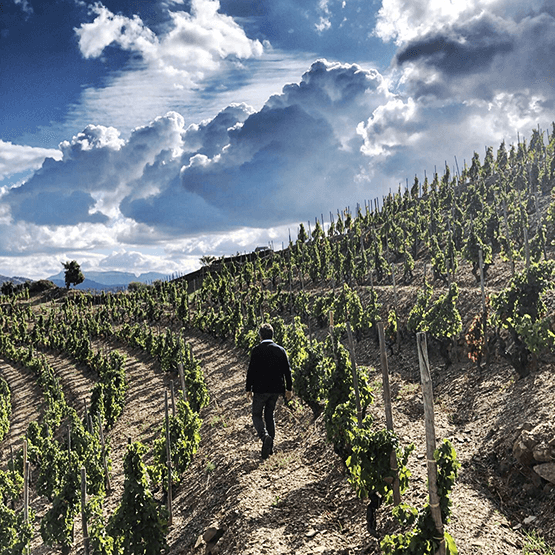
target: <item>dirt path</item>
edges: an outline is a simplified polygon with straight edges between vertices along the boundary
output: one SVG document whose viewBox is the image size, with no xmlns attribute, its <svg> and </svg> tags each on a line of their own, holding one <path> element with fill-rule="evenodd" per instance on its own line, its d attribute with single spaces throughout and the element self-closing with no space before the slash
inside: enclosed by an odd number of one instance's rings
<svg viewBox="0 0 555 555">
<path fill-rule="evenodd" d="M 21 366 L 13 364 L 0 357 L 0 374 L 6 381 L 10 387 L 12 404 L 12 411 L 9 431 L 0 445 L 0 468 L 4 469 L 10 457 L 10 444 L 16 452 L 21 446 L 21 440 L 25 434 L 29 423 L 40 418 L 44 407 L 44 401 L 42 391 L 36 382 L 35 375 L 30 371 Z"/>
<path fill-rule="evenodd" d="M 95 343 L 95 349 L 105 347 L 109 350 L 116 350 L 122 354 L 126 355 L 125 369 L 128 388 L 126 394 L 125 406 L 114 426 L 106 435 L 110 444 L 110 454 L 112 461 L 111 481 L 112 491 L 107 497 L 105 504 L 106 514 L 111 515 L 121 500 L 124 479 L 123 464 L 126 451 L 129 440 L 144 443 L 150 451 L 153 440 L 157 438 L 163 425 L 165 415 L 164 392 L 170 390 L 170 380 L 175 380 L 176 376 L 162 372 L 156 362 L 148 355 L 139 349 L 134 349 L 116 341 Z M 151 463 L 150 454 L 144 459 L 147 464 Z"/>
<path fill-rule="evenodd" d="M 84 364 L 78 364 L 70 357 L 60 354 L 45 353 L 48 362 L 53 369 L 61 385 L 66 403 L 82 415 L 84 410 L 84 402 L 90 407 L 90 398 L 93 389 L 98 380 L 97 374 Z"/>
<path fill-rule="evenodd" d="M 289 409 L 279 402 L 276 414 L 277 431 L 274 455 L 264 462 L 260 456 L 260 443 L 255 434 L 250 415 L 250 403 L 244 392 L 244 383 L 247 360 L 243 353 L 208 337 L 194 336 L 190 338 L 195 355 L 200 358 L 211 396 L 211 404 L 203 410 L 202 440 L 200 449 L 183 485 L 178 490 L 175 502 L 174 526 L 169 536 L 172 554 L 205 553 L 205 545 L 197 539 L 209 525 L 216 524 L 226 531 L 216 546 L 221 554 L 338 553 L 357 548 L 353 553 L 364 553 L 357 546 L 362 530 L 363 504 L 353 496 L 334 455 L 324 441 L 321 420 L 314 422 L 310 411 Z"/>
</svg>

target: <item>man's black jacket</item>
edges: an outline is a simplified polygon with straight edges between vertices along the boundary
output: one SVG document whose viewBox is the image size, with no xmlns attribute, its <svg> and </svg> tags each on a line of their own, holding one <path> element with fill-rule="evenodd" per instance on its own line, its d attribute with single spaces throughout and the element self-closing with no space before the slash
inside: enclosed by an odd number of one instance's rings
<svg viewBox="0 0 555 555">
<path fill-rule="evenodd" d="M 251 357 L 247 373 L 246 390 L 256 393 L 285 393 L 285 389 L 292 390 L 292 380 L 291 371 L 287 355 L 285 350 L 271 340 L 263 340 L 251 351 Z"/>
</svg>

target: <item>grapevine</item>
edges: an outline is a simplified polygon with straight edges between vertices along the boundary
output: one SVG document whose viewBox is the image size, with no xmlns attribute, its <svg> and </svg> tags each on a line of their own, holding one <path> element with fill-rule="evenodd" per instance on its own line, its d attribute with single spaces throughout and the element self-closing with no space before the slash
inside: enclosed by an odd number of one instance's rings
<svg viewBox="0 0 555 555">
<path fill-rule="evenodd" d="M 6 381 L 0 376 L 0 441 L 2 441 L 9 429 L 10 422 L 11 408 L 11 395 L 10 390 Z"/>
<path fill-rule="evenodd" d="M 407 554 L 420 555 L 436 555 L 441 540 L 445 541 L 445 555 L 456 555 L 458 551 L 452 537 L 445 531 L 443 538 L 437 537 L 438 533 L 432 516 L 429 502 L 419 511 L 405 504 L 401 505 L 394 510 L 394 514 L 402 525 L 409 526 L 414 525 L 410 531 L 394 535 L 387 535 L 380 543 L 380 547 L 384 555 L 403 555 Z M 447 439 L 442 444 L 434 453 L 438 471 L 437 478 L 437 486 L 440 503 L 441 517 L 444 524 L 449 522 L 451 502 L 449 497 L 460 467 L 455 451 Z"/>
<path fill-rule="evenodd" d="M 167 546 L 165 538 L 167 531 L 167 515 L 165 509 L 157 504 L 153 498 L 149 488 L 147 469 L 143 461 L 146 448 L 139 442 L 129 444 L 124 462 L 125 481 L 121 502 L 107 524 L 107 533 L 114 539 L 114 552 L 126 555 L 136 554 L 157 555 Z M 135 525 L 139 522 L 140 526 Z"/>
</svg>

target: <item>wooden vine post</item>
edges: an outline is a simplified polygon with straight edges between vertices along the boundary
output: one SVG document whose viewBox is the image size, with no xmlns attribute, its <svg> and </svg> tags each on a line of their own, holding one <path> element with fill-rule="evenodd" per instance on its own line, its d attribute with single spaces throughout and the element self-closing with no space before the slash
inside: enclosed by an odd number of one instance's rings
<svg viewBox="0 0 555 555">
<path fill-rule="evenodd" d="M 360 239 L 360 246 L 361 258 L 361 262 L 364 260 L 365 256 L 364 240 L 363 239 L 364 232 L 362 231 L 361 230 Z M 362 275 L 365 275 L 367 271 L 368 268 L 366 267 L 363 268 L 364 274 Z"/>
<path fill-rule="evenodd" d="M 301 247 L 301 254 L 302 258 L 300 275 L 301 289 L 302 295 L 305 292 L 303 272 L 304 271 L 305 263 L 304 257 L 305 245 L 304 243 L 300 243 Z M 309 345 L 312 345 L 312 334 L 310 318 L 310 314 L 307 314 L 307 321 L 309 337 Z"/>
<path fill-rule="evenodd" d="M 105 484 L 107 492 L 111 492 L 111 485 L 108 468 L 104 435 L 102 425 L 102 418 L 99 413 L 98 418 L 99 434 L 101 443 L 102 453 L 102 458 L 103 466 L 105 477 Z"/>
<path fill-rule="evenodd" d="M 428 356 L 426 332 L 417 332 L 417 342 L 423 397 L 425 421 L 428 485 L 431 512 L 438 536 L 435 538 L 439 543 L 439 548 L 436 555 L 446 555 L 444 532 L 437 488 L 437 464 L 434 457 L 434 453 L 436 448 L 436 440 L 434 418 L 433 395 L 433 386 L 431 378 Z"/>
<path fill-rule="evenodd" d="M 400 333 L 397 314 L 398 314 L 398 299 L 396 282 L 395 275 L 395 268 L 394 264 L 391 264 L 391 268 L 392 282 L 394 294 L 394 299 L 396 330 L 397 354 L 399 354 L 401 349 L 400 340 Z"/>
<path fill-rule="evenodd" d="M 335 346 L 334 331 L 334 326 L 333 311 L 330 310 L 329 313 L 329 332 L 331 340 L 334 359 L 336 366 L 338 365 L 338 360 Z"/>
<path fill-rule="evenodd" d="M 486 335 L 487 323 L 487 312 L 485 290 L 484 279 L 483 258 L 482 247 L 479 250 L 479 264 L 480 274 L 481 290 L 482 312 L 482 333 L 484 340 L 484 344 L 487 349 L 487 339 Z M 486 350 L 486 359 L 490 359 L 489 358 L 488 354 Z"/>
<path fill-rule="evenodd" d="M 480 275 L 481 289 L 482 311 L 485 315 L 486 309 L 486 303 L 484 277 L 484 273 L 483 258 L 482 247 L 479 250 L 479 265 Z"/>
<path fill-rule="evenodd" d="M 358 426 L 361 427 L 362 425 L 362 411 L 360 399 L 360 395 L 358 385 L 357 370 L 355 356 L 355 350 L 351 327 L 348 319 L 346 325 L 347 330 L 349 345 L 349 351 L 350 355 L 353 384 L 354 389 L 357 412 L 357 416 Z"/>
<path fill-rule="evenodd" d="M 171 525 L 173 516 L 172 509 L 172 484 L 171 461 L 171 445 L 169 425 L 168 395 L 167 390 L 165 390 L 165 413 L 166 435 L 166 442 L 167 464 L 168 485 L 167 498 L 167 506 L 169 515 L 168 520 L 168 524 Z"/>
<path fill-rule="evenodd" d="M 10 444 L 10 459 L 12 471 L 12 477 L 15 477 L 15 466 L 13 450 L 13 446 L 14 445 Z M 15 509 L 15 501 L 13 498 L 11 501 L 11 506 L 12 510 Z"/>
<path fill-rule="evenodd" d="M 187 402 L 187 394 L 185 384 L 184 374 L 183 359 L 183 351 L 181 341 L 181 337 L 179 341 L 180 353 L 180 362 L 177 363 L 180 380 L 182 390 L 183 400 Z"/>
<path fill-rule="evenodd" d="M 386 423 L 387 430 L 394 431 L 390 389 L 389 378 L 388 362 L 386 350 L 384 330 L 384 325 L 381 321 L 377 323 L 379 339 L 383 386 L 383 396 L 385 409 Z M 393 449 L 390 455 L 390 462 L 391 468 L 394 472 L 393 490 L 394 504 L 396 506 L 400 504 L 400 489 L 397 460 L 395 449 Z"/>
<path fill-rule="evenodd" d="M 88 413 L 88 409 L 86 399 L 84 401 L 84 419 L 88 430 L 92 435 L 92 428 L 90 424 L 90 419 Z"/>
<path fill-rule="evenodd" d="M 524 227 L 524 237 L 525 253 L 526 269 L 529 269 L 530 265 L 530 252 L 529 239 L 528 228 L 525 224 Z"/>
<path fill-rule="evenodd" d="M 27 457 L 28 443 L 25 438 L 23 445 L 23 466 L 24 488 L 24 523 L 27 524 L 29 519 L 29 481 L 28 462 Z"/>
<path fill-rule="evenodd" d="M 191 285 L 189 281 L 187 281 L 186 291 L 185 292 L 187 303 L 187 312 L 188 324 L 190 328 L 191 326 L 191 314 L 190 299 L 189 286 Z"/>
<path fill-rule="evenodd" d="M 183 364 L 184 363 L 180 362 L 178 364 L 178 368 L 181 385 L 183 398 L 184 401 L 187 401 L 187 396 L 184 377 L 184 371 Z"/>
<path fill-rule="evenodd" d="M 299 273 L 301 286 L 301 291 L 304 292 L 304 281 L 305 259 L 304 254 L 305 248 L 305 244 L 301 242 L 302 243 L 299 243 L 301 250 L 301 264 L 299 269 Z"/>
<path fill-rule="evenodd" d="M 81 467 L 81 510 L 82 526 L 84 546 L 85 555 L 89 555 L 90 550 L 89 543 L 88 525 L 86 515 L 86 497 L 87 493 L 86 484 L 86 471 L 85 467 Z"/>
<path fill-rule="evenodd" d="M 172 415 L 175 419 L 176 414 L 175 395 L 174 381 L 170 379 L 170 387 L 171 401 L 172 411 Z"/>
<path fill-rule="evenodd" d="M 290 313 L 292 314 L 293 310 L 292 297 L 292 258 L 291 256 L 292 252 L 292 247 L 291 236 L 289 236 L 288 259 L 288 271 L 289 291 L 289 295 Z"/>
<path fill-rule="evenodd" d="M 513 258 L 512 250 L 509 231 L 507 213 L 506 199 L 503 196 L 502 203 L 504 219 L 504 224 L 505 232 L 509 249 L 509 252 L 508 252 L 511 264 L 511 275 L 514 276 L 515 272 L 515 262 Z"/>
</svg>

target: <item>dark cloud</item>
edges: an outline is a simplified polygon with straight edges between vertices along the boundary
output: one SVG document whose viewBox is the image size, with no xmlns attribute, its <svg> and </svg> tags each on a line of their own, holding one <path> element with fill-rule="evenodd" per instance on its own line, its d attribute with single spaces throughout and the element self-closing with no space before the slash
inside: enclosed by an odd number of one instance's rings
<svg viewBox="0 0 555 555">
<path fill-rule="evenodd" d="M 266 108 L 250 116 L 241 127 L 230 133 L 231 142 L 217 160 L 189 165 L 181 170 L 181 187 L 174 182 L 158 194 L 145 199 L 126 200 L 121 206 L 122 213 L 136 221 L 164 228 L 172 228 L 186 234 L 248 226 L 267 226 L 304 218 L 308 212 L 311 216 L 329 208 L 330 200 L 341 192 L 336 185 L 341 178 L 347 186 L 352 181 L 356 168 L 350 155 L 341 152 L 330 125 L 324 119 L 315 119 L 296 105 L 283 108 Z"/>
<path fill-rule="evenodd" d="M 453 75 L 469 74 L 483 71 L 488 69 L 497 54 L 505 54 L 514 50 L 515 42 L 515 37 L 510 35 L 493 20 L 487 16 L 483 16 L 475 25 L 457 29 L 452 29 L 447 35 L 442 32 L 435 32 L 410 42 L 398 51 L 395 57 L 395 62 L 399 65 L 409 62 L 415 63 L 421 60 L 425 63 L 442 71 L 446 77 Z"/>
<path fill-rule="evenodd" d="M 332 130 L 325 120 L 313 118 L 296 105 L 285 108 L 275 109 L 266 108 L 248 118 L 243 127 L 236 131 L 232 144 L 219 163 L 205 167 L 193 167 L 182 171 L 183 186 L 188 190 L 201 195 L 211 203 L 229 212 L 242 226 L 251 221 L 255 226 L 269 221 L 273 223 L 282 222 L 293 213 L 296 218 L 299 208 L 315 201 L 314 197 L 321 193 L 327 171 L 332 169 L 323 160 L 338 148 Z M 254 154 L 240 164 L 226 165 L 227 160 L 234 161 L 235 156 L 241 156 L 245 152 Z M 307 190 L 306 183 L 312 184 Z"/>
<path fill-rule="evenodd" d="M 407 90 L 416 97 L 429 96 L 439 98 L 469 101 L 473 98 L 490 101 L 499 93 L 538 95 L 544 103 L 554 98 L 555 77 L 555 18 L 547 11 L 535 12 L 513 19 L 507 15 L 484 12 L 478 16 L 457 20 L 451 24 L 412 39 L 400 46 L 393 64 L 405 70 Z"/>
<path fill-rule="evenodd" d="M 132 199 L 128 197 L 121 202 L 120 209 L 123 215 L 138 222 L 163 231 L 179 231 L 184 235 L 206 232 L 214 229 L 223 230 L 229 229 L 228 216 L 210 205 L 198 195 L 185 192 L 176 178 L 162 193 L 145 198 Z M 126 241 L 132 239 L 127 237 Z"/>
<path fill-rule="evenodd" d="M 27 195 L 12 207 L 12 217 L 17 221 L 30 222 L 39 225 L 76 225 L 83 222 L 96 223 L 106 223 L 109 219 L 104 215 L 97 212 L 89 213 L 96 203 L 89 194 L 79 191 L 73 191 L 68 193 L 40 192 L 35 195 Z"/>
</svg>

